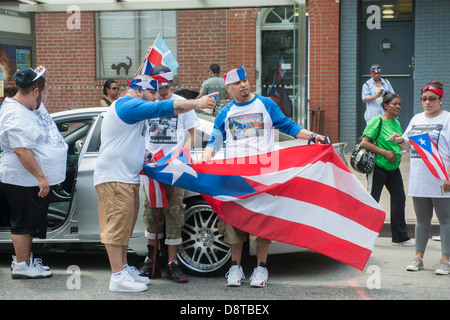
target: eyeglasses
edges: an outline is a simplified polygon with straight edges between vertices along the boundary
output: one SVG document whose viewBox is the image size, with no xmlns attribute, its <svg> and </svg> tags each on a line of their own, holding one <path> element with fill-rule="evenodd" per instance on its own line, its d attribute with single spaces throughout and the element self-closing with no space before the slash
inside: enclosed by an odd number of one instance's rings
<svg viewBox="0 0 450 320">
<path fill-rule="evenodd" d="M 440 99 L 440 97 L 436 97 L 432 96 L 430 97 L 422 97 L 419 99 L 423 102 L 424 102 L 428 101 L 433 102 L 439 99 Z"/>
</svg>

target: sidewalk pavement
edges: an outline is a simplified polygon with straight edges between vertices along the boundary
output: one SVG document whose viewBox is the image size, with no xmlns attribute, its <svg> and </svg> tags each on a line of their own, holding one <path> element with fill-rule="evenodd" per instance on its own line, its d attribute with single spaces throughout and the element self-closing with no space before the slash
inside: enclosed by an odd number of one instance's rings
<svg viewBox="0 0 450 320">
<path fill-rule="evenodd" d="M 409 154 L 403 154 L 400 168 L 404 182 L 406 197 L 405 219 L 407 224 L 408 232 L 409 236 L 413 238 L 414 236 L 414 230 L 416 219 L 412 201 L 412 197 L 408 195 L 409 177 L 409 172 L 410 158 Z M 380 202 L 381 207 L 386 211 L 386 219 L 385 224 L 380 233 L 380 236 L 389 237 L 391 236 L 390 225 L 390 197 L 389 193 L 386 188 L 383 188 L 381 197 Z M 350 159 L 351 153 L 346 153 L 346 157 L 348 165 L 350 169 L 355 175 L 359 180 L 364 187 L 367 187 L 367 182 L 366 175 L 357 172 L 351 167 L 350 163 Z M 434 213 L 433 217 L 432 222 L 431 236 L 439 236 L 439 226 L 437 218 Z"/>
</svg>

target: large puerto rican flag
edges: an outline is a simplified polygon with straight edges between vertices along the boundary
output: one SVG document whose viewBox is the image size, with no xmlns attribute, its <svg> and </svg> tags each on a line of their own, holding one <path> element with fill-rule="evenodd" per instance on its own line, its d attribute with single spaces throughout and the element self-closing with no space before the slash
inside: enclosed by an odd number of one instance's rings
<svg viewBox="0 0 450 320">
<path fill-rule="evenodd" d="M 249 233 L 265 238 L 310 249 L 363 270 L 369 258 L 385 219 L 385 213 L 334 151 L 332 145 L 312 145 L 288 148 L 262 155 L 235 159 L 215 160 L 192 166 L 187 164 L 192 162 L 187 149 L 166 157 L 157 162 L 156 166 L 144 165 L 144 172 L 153 179 L 200 193 L 224 221 Z"/>
<path fill-rule="evenodd" d="M 144 74 L 150 75 L 150 71 L 156 66 L 161 65 L 165 65 L 173 72 L 179 67 L 179 63 L 170 49 L 160 34 L 159 33 L 154 43 L 150 49 L 145 60 L 141 73 Z"/>
<path fill-rule="evenodd" d="M 431 139 L 428 133 L 407 137 L 421 158 L 432 174 L 434 176 L 439 179 L 444 180 L 449 180 L 448 174 L 441 156 L 436 146 Z"/>
</svg>

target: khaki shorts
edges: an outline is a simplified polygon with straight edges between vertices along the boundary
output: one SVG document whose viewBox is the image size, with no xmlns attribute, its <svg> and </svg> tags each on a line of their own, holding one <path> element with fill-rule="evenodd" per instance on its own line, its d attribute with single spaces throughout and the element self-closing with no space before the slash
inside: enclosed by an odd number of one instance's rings
<svg viewBox="0 0 450 320">
<path fill-rule="evenodd" d="M 165 242 L 166 245 L 178 245 L 182 243 L 182 239 L 181 230 L 184 225 L 185 215 L 185 204 L 183 203 L 184 197 L 184 189 L 176 187 L 163 183 L 161 183 L 166 192 L 166 198 L 167 196 L 169 206 L 166 208 L 160 208 L 160 212 L 158 232 L 158 239 L 162 239 L 165 232 L 166 237 Z M 145 192 L 145 197 L 143 205 L 143 220 L 146 226 L 146 230 L 145 234 L 148 239 L 155 239 L 157 215 L 157 208 L 151 208 L 146 192 Z"/>
<path fill-rule="evenodd" d="M 218 232 L 224 235 L 224 241 L 230 245 L 235 244 L 242 243 L 248 240 L 249 238 L 250 242 L 249 243 L 251 248 L 269 245 L 271 244 L 271 240 L 266 239 L 255 236 L 256 235 L 249 234 L 228 224 L 219 218 L 218 225 Z"/>
<path fill-rule="evenodd" d="M 102 243 L 112 245 L 128 245 L 131 236 L 136 222 L 139 210 L 139 184 L 129 184 L 117 182 L 107 182 L 95 186 L 98 199 L 99 220 L 100 238 Z"/>
</svg>

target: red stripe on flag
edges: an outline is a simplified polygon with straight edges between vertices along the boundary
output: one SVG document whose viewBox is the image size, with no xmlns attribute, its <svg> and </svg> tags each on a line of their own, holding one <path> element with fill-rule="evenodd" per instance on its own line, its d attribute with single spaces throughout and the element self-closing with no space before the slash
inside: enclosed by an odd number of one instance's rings
<svg viewBox="0 0 450 320">
<path fill-rule="evenodd" d="M 150 51 L 147 57 L 147 58 L 150 62 L 151 63 L 155 66 L 161 65 L 162 63 L 162 54 L 157 50 L 153 47 Z"/>
<path fill-rule="evenodd" d="M 274 217 L 269 217 L 247 209 L 234 202 L 221 202 L 209 196 L 204 195 L 205 199 L 224 221 L 244 231 L 248 232 L 247 226 L 251 225 L 253 230 L 258 230 L 253 234 L 260 237 L 274 240 L 285 243 L 303 247 L 320 253 L 347 264 L 351 265 L 362 271 L 371 254 L 371 250 L 360 246 L 313 227 L 299 223 L 295 223 Z M 270 224 L 270 228 L 266 227 Z M 284 232 L 276 232 L 282 230 Z"/>
<path fill-rule="evenodd" d="M 158 181 L 148 178 L 147 194 L 150 205 L 150 207 L 155 208 L 168 207 L 168 201 L 166 195 L 166 191 Z"/>
<path fill-rule="evenodd" d="M 325 162 L 330 162 L 341 169 L 351 173 L 349 168 L 335 152 L 332 145 L 319 145 L 311 145 L 297 146 L 276 151 L 269 153 L 256 156 L 251 156 L 243 158 L 237 158 L 208 161 L 197 165 L 193 167 L 199 173 L 226 175 L 230 175 L 230 168 L 231 164 L 233 175 L 249 176 L 265 174 L 279 171 L 295 167 L 300 167 L 315 163 L 318 161 Z"/>
<path fill-rule="evenodd" d="M 350 195 L 334 187 L 312 180 L 299 177 L 295 177 L 284 184 L 273 184 L 269 187 L 247 179 L 245 180 L 256 190 L 264 192 L 273 196 L 279 196 L 289 198 L 321 207 L 336 213 L 357 223 L 375 232 L 379 233 L 385 221 L 385 212 L 376 208 L 374 208 L 362 202 Z"/>
</svg>

